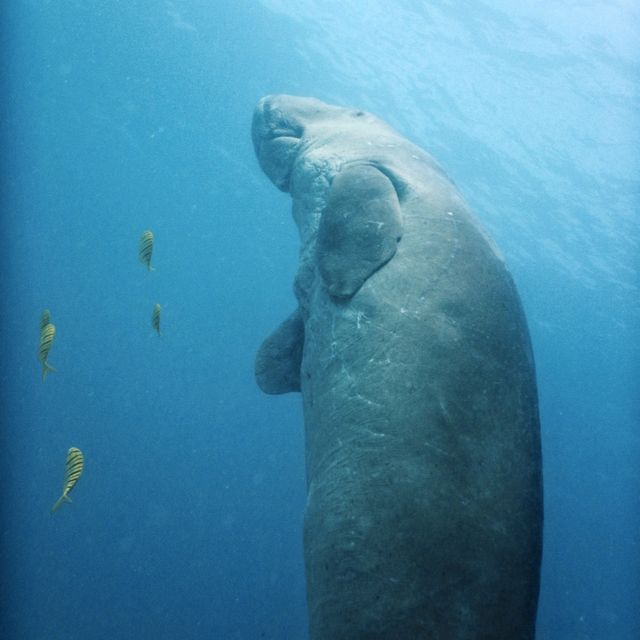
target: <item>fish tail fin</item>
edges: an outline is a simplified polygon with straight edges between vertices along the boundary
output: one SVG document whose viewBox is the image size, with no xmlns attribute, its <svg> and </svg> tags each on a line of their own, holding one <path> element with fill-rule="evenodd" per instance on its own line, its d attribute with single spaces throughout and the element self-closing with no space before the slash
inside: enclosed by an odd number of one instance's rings
<svg viewBox="0 0 640 640">
<path fill-rule="evenodd" d="M 51 372 L 55 372 L 56 370 L 55 368 L 51 366 L 46 360 L 43 364 L 42 377 L 42 381 L 44 382 L 48 373 Z"/>
<path fill-rule="evenodd" d="M 55 503 L 51 509 L 51 513 L 53 513 L 58 510 L 62 503 L 66 501 L 70 501 L 65 493 L 63 493 L 60 497 Z"/>
</svg>

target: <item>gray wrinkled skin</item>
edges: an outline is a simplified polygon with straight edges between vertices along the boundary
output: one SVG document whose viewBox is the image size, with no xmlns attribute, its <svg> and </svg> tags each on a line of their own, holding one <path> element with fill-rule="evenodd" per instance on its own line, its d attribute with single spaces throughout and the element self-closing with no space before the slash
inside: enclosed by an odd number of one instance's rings
<svg viewBox="0 0 640 640">
<path fill-rule="evenodd" d="M 302 392 L 304 408 L 308 496 L 303 526 L 311 640 L 397 639 L 462 640 L 521 640 L 533 638 L 538 594 L 542 520 L 541 459 L 534 365 L 525 318 L 512 280 L 496 250 L 475 221 L 455 188 L 431 157 L 371 115 L 306 98 L 270 96 L 260 100 L 253 117 L 253 142 L 261 167 L 279 189 L 290 192 L 301 242 L 300 263 L 294 287 L 300 307 L 263 343 L 256 360 L 257 382 L 266 393 Z"/>
</svg>

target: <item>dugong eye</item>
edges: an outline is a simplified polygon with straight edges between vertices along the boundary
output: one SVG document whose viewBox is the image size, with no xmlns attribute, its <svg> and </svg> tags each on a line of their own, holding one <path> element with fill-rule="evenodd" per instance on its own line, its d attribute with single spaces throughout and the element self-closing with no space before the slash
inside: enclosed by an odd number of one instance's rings
<svg viewBox="0 0 640 640">
<path fill-rule="evenodd" d="M 353 111 L 353 116 L 356 117 L 362 117 L 366 114 L 362 111 L 355 111 L 354 113 Z"/>
</svg>

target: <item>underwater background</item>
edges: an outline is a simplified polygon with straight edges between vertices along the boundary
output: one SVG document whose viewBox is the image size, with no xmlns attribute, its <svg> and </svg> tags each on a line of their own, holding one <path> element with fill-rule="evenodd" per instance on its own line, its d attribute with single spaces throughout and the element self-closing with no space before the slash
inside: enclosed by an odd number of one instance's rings
<svg viewBox="0 0 640 640">
<path fill-rule="evenodd" d="M 260 343 L 295 305 L 292 289 L 299 247 L 288 195 L 277 191 L 259 169 L 249 138 L 253 106 L 266 93 L 290 93 L 369 110 L 436 157 L 500 248 L 519 289 L 532 334 L 539 386 L 545 481 L 545 536 L 537 638 L 547 640 L 634 640 L 640 636 L 640 280 L 640 8 L 634 1 L 376 0 L 135 0 L 11 0 L 0 7 L 2 60 L 1 375 L 0 637 L 8 639 L 306 639 L 302 521 L 305 497 L 302 414 L 299 395 L 264 396 L 253 381 L 253 359 Z M 62 491 L 66 451 L 74 445 L 85 453 L 85 470 L 70 498 L 53 516 L 49 511 Z M 42 384 L 38 352 L 40 314 L 47 308 L 58 331 L 48 359 L 56 369 Z M 146 228 L 154 231 L 153 273 L 138 261 L 138 239 Z M 162 305 L 162 336 L 150 326 L 155 303 Z"/>
</svg>

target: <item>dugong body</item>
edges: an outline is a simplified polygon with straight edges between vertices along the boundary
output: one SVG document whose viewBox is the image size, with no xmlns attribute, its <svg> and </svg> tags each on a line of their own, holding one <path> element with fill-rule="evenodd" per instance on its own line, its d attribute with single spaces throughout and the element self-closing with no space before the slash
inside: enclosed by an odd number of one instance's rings
<svg viewBox="0 0 640 640">
<path fill-rule="evenodd" d="M 399 639 L 460 640 L 517 640 L 533 638 L 539 583 L 542 518 L 541 461 L 534 366 L 526 322 L 511 276 L 449 179 L 429 156 L 372 115 L 306 98 L 271 96 L 260 100 L 253 118 L 253 142 L 261 167 L 279 189 L 290 192 L 301 241 L 300 264 L 294 288 L 300 306 L 263 344 L 256 358 L 257 382 L 267 394 L 301 390 L 304 408 L 308 497 L 304 521 L 304 545 L 311 640 Z"/>
</svg>

